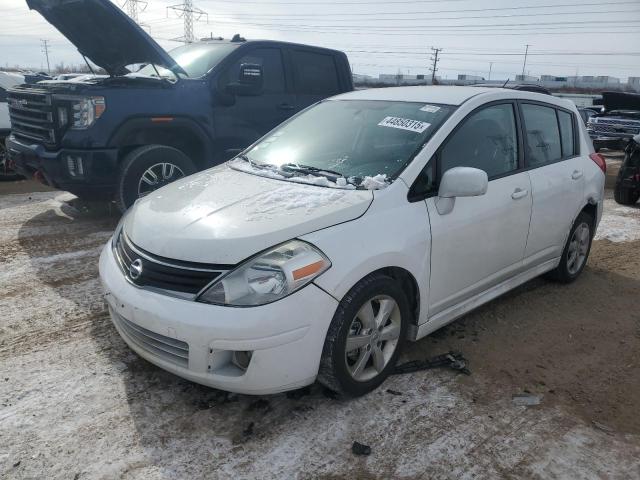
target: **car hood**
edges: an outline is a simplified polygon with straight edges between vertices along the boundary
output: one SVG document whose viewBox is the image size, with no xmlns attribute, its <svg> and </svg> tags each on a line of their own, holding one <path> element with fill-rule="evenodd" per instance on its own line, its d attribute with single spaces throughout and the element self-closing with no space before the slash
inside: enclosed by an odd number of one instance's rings
<svg viewBox="0 0 640 480">
<path fill-rule="evenodd" d="M 78 48 L 79 52 L 100 67 L 104 68 L 110 75 L 120 75 L 128 73 L 124 66 L 139 63 L 151 63 L 168 68 L 175 73 L 184 73 L 181 67 L 139 26 L 120 9 L 109 0 L 26 0 L 29 8 L 37 11 L 72 43 Z"/>
<path fill-rule="evenodd" d="M 226 164 L 180 180 L 160 189 L 135 203 L 124 222 L 124 230 L 129 239 L 137 246 L 155 255 L 178 260 L 218 264 L 236 264 L 256 253 L 293 238 L 357 218 L 365 213 L 373 199 L 373 192 L 366 190 L 351 190 L 302 184 L 263 177 L 231 169 Z"/>
<path fill-rule="evenodd" d="M 619 110 L 636 111 L 640 111 L 640 94 L 621 92 L 602 92 L 602 104 L 606 112 L 607 111 Z"/>
</svg>

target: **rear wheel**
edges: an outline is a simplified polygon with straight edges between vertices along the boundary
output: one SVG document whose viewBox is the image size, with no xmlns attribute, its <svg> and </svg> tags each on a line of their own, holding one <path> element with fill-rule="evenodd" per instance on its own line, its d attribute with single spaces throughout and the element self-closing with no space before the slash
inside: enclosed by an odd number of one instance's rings
<svg viewBox="0 0 640 480">
<path fill-rule="evenodd" d="M 640 198 L 640 191 L 632 188 L 625 187 L 617 183 L 614 190 L 614 198 L 617 203 L 623 205 L 634 205 Z"/>
<path fill-rule="evenodd" d="M 403 291 L 396 281 L 384 275 L 375 274 L 365 278 L 354 287 L 339 304 L 326 336 L 318 377 L 319 382 L 338 393 L 353 396 L 359 396 L 369 392 L 378 387 L 388 376 L 394 368 L 408 326 L 410 315 L 409 303 Z"/>
<path fill-rule="evenodd" d="M 124 211 L 132 205 L 137 199 L 147 195 L 153 191 L 182 177 L 195 173 L 197 169 L 191 160 L 183 153 L 175 148 L 161 145 L 149 145 L 132 150 L 122 162 L 116 195 L 116 201 L 120 210 Z"/>
<path fill-rule="evenodd" d="M 591 246 L 593 234 L 593 218 L 585 212 L 581 212 L 573 224 L 558 267 L 549 273 L 549 277 L 563 283 L 569 283 L 575 280 L 580 274 L 586 265 Z"/>
</svg>

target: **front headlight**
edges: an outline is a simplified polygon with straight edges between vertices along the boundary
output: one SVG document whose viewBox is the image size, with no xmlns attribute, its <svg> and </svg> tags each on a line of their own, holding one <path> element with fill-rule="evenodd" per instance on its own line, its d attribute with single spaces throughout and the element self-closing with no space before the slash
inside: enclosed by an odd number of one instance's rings
<svg viewBox="0 0 640 480">
<path fill-rule="evenodd" d="M 103 114 L 106 109 L 106 105 L 104 97 L 98 96 L 92 97 L 83 97 L 77 98 L 72 101 L 72 115 L 71 128 L 76 129 L 85 129 L 89 127 Z"/>
<path fill-rule="evenodd" d="M 305 286 L 331 266 L 329 259 L 317 248 L 305 242 L 298 240 L 292 240 L 266 251 L 247 261 L 217 281 L 198 297 L 196 301 L 220 305 L 243 306 L 254 306 L 267 304 L 282 298 Z"/>
<path fill-rule="evenodd" d="M 127 210 L 121 217 L 114 231 L 113 235 L 111 239 L 113 249 L 116 245 L 119 237 L 123 229 L 124 224 L 126 217 L 130 211 L 131 210 Z"/>
</svg>

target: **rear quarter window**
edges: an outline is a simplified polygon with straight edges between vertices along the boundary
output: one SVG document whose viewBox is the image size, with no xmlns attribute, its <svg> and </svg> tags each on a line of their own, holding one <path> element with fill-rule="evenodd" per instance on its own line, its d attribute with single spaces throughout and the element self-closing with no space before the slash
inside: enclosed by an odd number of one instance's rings
<svg viewBox="0 0 640 480">
<path fill-rule="evenodd" d="M 574 129 L 573 115 L 567 112 L 558 110 L 558 118 L 560 129 L 562 145 L 562 156 L 566 158 L 574 155 L 575 151 L 574 138 L 575 138 Z"/>
</svg>

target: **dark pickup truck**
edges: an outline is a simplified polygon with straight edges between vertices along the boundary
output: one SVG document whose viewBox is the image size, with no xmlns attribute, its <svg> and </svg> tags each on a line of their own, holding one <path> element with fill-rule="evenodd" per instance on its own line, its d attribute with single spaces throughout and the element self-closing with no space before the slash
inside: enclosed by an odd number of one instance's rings
<svg viewBox="0 0 640 480">
<path fill-rule="evenodd" d="M 168 53 L 109 0 L 27 0 L 28 7 L 37 11 L 73 43 L 82 55 L 109 73 L 84 79 L 15 86 L 7 92 L 12 132 L 6 143 L 9 160 L 19 172 L 88 200 L 115 199 L 122 210 L 138 198 L 173 180 L 220 163 L 232 157 L 295 113 L 324 98 L 353 89 L 352 76 L 346 54 L 334 50 L 277 41 L 247 41 L 237 35 L 232 40 L 212 39 L 181 46 Z M 127 66 L 147 64 L 135 73 L 130 73 Z"/>
<path fill-rule="evenodd" d="M 598 152 L 601 148 L 624 150 L 627 144 L 632 138 L 640 133 L 640 94 L 623 92 L 602 92 L 602 111 L 590 116 L 587 123 L 587 130 L 592 140 L 594 147 Z"/>
</svg>

